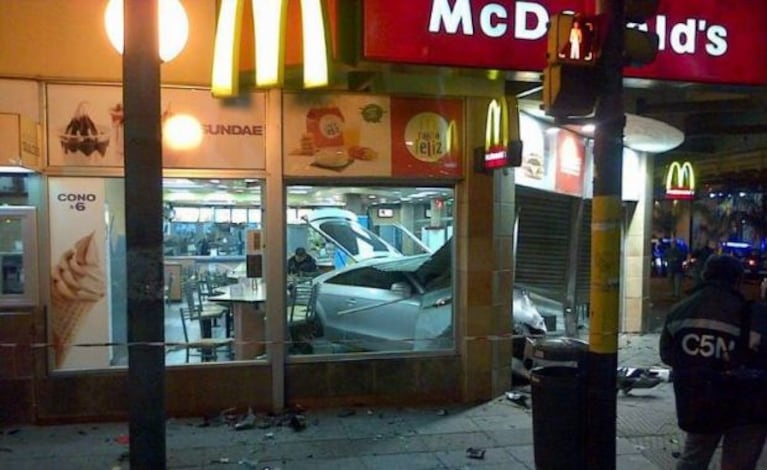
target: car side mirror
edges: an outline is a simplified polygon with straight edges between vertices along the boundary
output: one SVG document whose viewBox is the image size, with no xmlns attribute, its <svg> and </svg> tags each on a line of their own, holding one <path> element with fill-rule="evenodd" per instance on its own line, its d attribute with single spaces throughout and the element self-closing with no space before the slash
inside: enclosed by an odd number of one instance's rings
<svg viewBox="0 0 767 470">
<path fill-rule="evenodd" d="M 408 283 L 404 282 L 396 282 L 391 285 L 390 290 L 394 293 L 401 295 L 403 297 L 410 297 L 412 293 L 412 287 Z"/>
</svg>

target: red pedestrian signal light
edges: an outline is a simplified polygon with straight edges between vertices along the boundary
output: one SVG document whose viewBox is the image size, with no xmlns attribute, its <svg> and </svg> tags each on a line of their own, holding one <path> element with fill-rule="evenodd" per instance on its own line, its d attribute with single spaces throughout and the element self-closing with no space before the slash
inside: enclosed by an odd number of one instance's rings
<svg viewBox="0 0 767 470">
<path fill-rule="evenodd" d="M 550 20 L 547 39 L 548 43 L 548 63 L 553 64 L 566 64 L 590 66 L 595 65 L 599 55 L 600 46 L 599 31 L 599 16 L 586 16 L 561 13 L 552 16 Z"/>
</svg>

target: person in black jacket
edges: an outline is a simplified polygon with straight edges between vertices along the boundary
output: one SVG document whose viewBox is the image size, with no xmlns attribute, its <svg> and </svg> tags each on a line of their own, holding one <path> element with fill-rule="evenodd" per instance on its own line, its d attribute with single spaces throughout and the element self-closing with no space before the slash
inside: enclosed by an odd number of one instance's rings
<svg viewBox="0 0 767 470">
<path fill-rule="evenodd" d="M 288 261 L 288 274 L 303 276 L 316 274 L 318 268 L 315 259 L 310 255 L 306 251 L 304 247 L 297 247 L 293 256 L 290 257 Z"/>
<path fill-rule="evenodd" d="M 727 255 L 713 255 L 707 260 L 702 273 L 703 283 L 687 298 L 673 306 L 667 317 L 660 339 L 660 354 L 662 361 L 672 367 L 678 424 L 687 434 L 682 454 L 677 464 L 677 469 L 706 469 L 719 442 L 723 437 L 722 469 L 755 469 L 764 441 L 764 426 L 745 422 L 738 410 L 742 399 L 736 377 L 747 364 L 748 352 L 747 328 L 749 311 L 748 304 L 738 289 L 743 278 L 743 269 L 739 260 Z"/>
</svg>

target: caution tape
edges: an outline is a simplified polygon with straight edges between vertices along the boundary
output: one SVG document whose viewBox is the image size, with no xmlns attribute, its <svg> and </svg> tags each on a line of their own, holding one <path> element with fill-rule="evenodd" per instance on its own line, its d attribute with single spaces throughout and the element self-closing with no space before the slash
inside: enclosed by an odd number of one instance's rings
<svg viewBox="0 0 767 470">
<path fill-rule="evenodd" d="M 34 342 L 30 343 L 6 342 L 0 343 L 0 349 L 13 349 L 17 348 L 34 349 L 56 348 L 67 347 L 87 348 L 124 347 L 200 347 L 205 345 L 204 340 L 211 338 L 204 338 L 199 341 L 180 342 L 176 341 L 163 341 L 109 342 L 58 343 L 46 342 Z M 304 340 L 290 340 L 272 341 L 268 340 L 238 341 L 232 341 L 228 344 L 239 346 L 259 345 L 264 346 L 278 346 L 309 343 L 312 339 Z M 515 334 L 501 334 L 499 335 L 485 335 L 465 336 L 458 339 L 462 342 L 481 341 L 495 342 L 504 341 L 510 341 L 515 338 L 522 338 L 526 336 Z M 438 338 L 425 338 L 417 339 L 412 338 L 395 341 L 399 343 L 404 342 L 418 343 L 433 340 Z M 336 344 L 356 344 L 354 340 L 341 340 L 332 342 Z M 216 339 L 227 339 L 225 338 L 212 338 Z"/>
</svg>

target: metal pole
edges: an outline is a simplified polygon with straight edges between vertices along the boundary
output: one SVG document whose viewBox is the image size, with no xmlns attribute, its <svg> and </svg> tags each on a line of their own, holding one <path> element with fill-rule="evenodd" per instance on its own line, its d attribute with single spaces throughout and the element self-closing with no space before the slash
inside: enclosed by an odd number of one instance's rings
<svg viewBox="0 0 767 470">
<path fill-rule="evenodd" d="M 123 59 L 123 90 L 125 142 L 124 156 L 127 262 L 127 301 L 129 370 L 128 376 L 130 456 L 130 468 L 149 469 L 166 469 L 164 358 L 164 329 L 162 227 L 162 160 L 160 114 L 160 62 L 158 48 L 158 0 L 126 0 L 124 6 L 125 44 Z"/>
<path fill-rule="evenodd" d="M 590 303 L 591 307 L 588 362 L 586 432 L 586 448 L 587 468 L 614 469 L 616 465 L 616 410 L 617 348 L 620 284 L 621 202 L 622 145 L 625 122 L 622 77 L 623 58 L 624 0 L 596 0 L 597 13 L 606 14 L 607 29 L 600 62 L 603 86 L 599 96 L 595 112 L 593 204 L 592 215 Z"/>
</svg>

